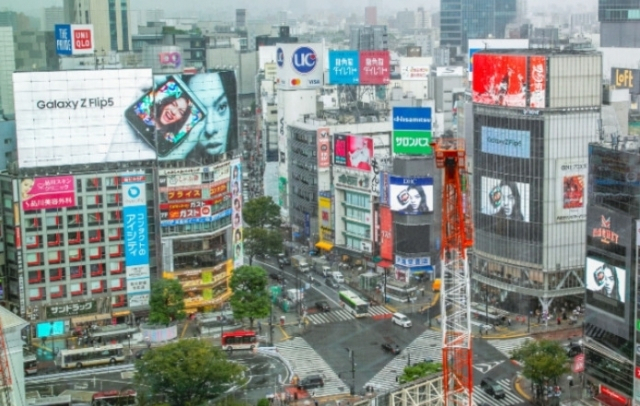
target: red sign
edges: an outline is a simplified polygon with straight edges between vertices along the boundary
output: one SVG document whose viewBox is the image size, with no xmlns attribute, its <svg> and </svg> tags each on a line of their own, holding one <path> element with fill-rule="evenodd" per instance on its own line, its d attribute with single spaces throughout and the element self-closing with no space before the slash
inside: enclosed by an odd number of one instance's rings
<svg viewBox="0 0 640 406">
<path fill-rule="evenodd" d="M 228 192 L 228 185 L 226 182 L 221 184 L 215 185 L 211 187 L 209 192 L 210 196 L 214 196 L 220 194 Z"/>
<path fill-rule="evenodd" d="M 90 29 L 79 29 L 77 28 L 73 30 L 74 49 L 79 50 L 93 49 L 92 32 Z"/>
<path fill-rule="evenodd" d="M 160 204 L 160 210 L 181 210 L 188 209 L 197 208 L 205 206 L 210 206 L 214 204 L 214 200 L 206 200 L 202 201 L 198 201 L 181 203 L 166 203 Z"/>
<path fill-rule="evenodd" d="M 360 85 L 384 85 L 389 83 L 390 79 L 390 60 L 388 51 L 379 50 L 377 51 L 359 51 L 360 77 Z"/>
<path fill-rule="evenodd" d="M 172 210 L 168 211 L 168 214 L 166 218 L 163 215 L 163 219 L 169 219 L 169 220 L 180 219 L 193 218 L 206 217 L 211 216 L 211 207 L 205 205 L 204 207 L 188 209 L 176 210 Z"/>
<path fill-rule="evenodd" d="M 635 377 L 638 379 L 640 379 L 640 367 L 637 367 L 636 365 L 635 370 Z"/>
<path fill-rule="evenodd" d="M 330 166 L 331 158 L 330 144 L 329 133 L 329 128 L 323 128 L 318 128 L 317 133 L 317 148 L 318 168 L 327 168 Z"/>
<path fill-rule="evenodd" d="M 380 206 L 379 210 L 380 218 L 380 256 L 381 258 L 389 261 L 393 261 L 393 243 L 392 220 L 392 213 L 389 207 L 384 206 Z"/>
<path fill-rule="evenodd" d="M 627 404 L 628 400 L 627 398 L 622 395 L 603 385 L 600 385 L 600 393 L 604 395 L 608 396 L 623 404 Z"/>
<path fill-rule="evenodd" d="M 473 102 L 482 104 L 521 107 L 526 107 L 527 63 L 527 58 L 523 55 L 500 55 L 480 53 L 475 53 L 473 57 L 473 91 L 472 98 Z"/>
<path fill-rule="evenodd" d="M 546 108 L 546 56 L 531 56 L 529 59 L 530 74 L 529 79 L 530 99 L 529 106 L 533 108 Z"/>
<path fill-rule="evenodd" d="M 584 371 L 585 367 L 585 358 L 584 354 L 579 354 L 574 357 L 573 361 L 572 370 L 575 373 L 579 373 Z"/>
<path fill-rule="evenodd" d="M 619 240 L 619 235 L 610 229 L 611 225 L 611 217 L 606 218 L 604 215 L 601 215 L 600 227 L 594 227 L 592 230 L 592 236 L 595 238 L 599 238 L 603 244 L 608 244 L 612 242 L 617 245 Z"/>
</svg>

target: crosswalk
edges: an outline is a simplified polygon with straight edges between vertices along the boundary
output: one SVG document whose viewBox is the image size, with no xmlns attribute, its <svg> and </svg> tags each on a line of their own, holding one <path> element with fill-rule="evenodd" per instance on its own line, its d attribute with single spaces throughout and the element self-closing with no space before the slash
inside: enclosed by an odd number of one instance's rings
<svg viewBox="0 0 640 406">
<path fill-rule="evenodd" d="M 349 386 L 343 382 L 328 364 L 324 360 L 303 338 L 296 337 L 291 340 L 279 343 L 276 346 L 279 353 L 289 364 L 293 372 L 301 379 L 309 375 L 322 375 L 324 382 L 324 387 L 308 390 L 316 397 L 339 395 L 349 393 Z"/>
<path fill-rule="evenodd" d="M 309 322 L 316 325 L 351 320 L 355 318 L 352 313 L 348 310 L 344 309 L 336 309 L 328 312 L 316 313 L 306 316 Z M 391 314 L 389 310 L 383 306 L 374 306 L 369 308 L 369 315 L 373 317 L 374 316 L 383 316 L 387 314 Z"/>
<path fill-rule="evenodd" d="M 396 356 L 380 371 L 369 381 L 364 385 L 373 387 L 379 392 L 390 390 L 398 386 L 396 380 L 402 373 L 410 358 L 413 363 L 420 362 L 426 359 L 430 359 L 436 362 L 441 362 L 442 358 L 441 342 L 442 338 L 441 333 L 433 330 L 426 330 L 404 349 L 400 354 Z"/>
<path fill-rule="evenodd" d="M 487 340 L 486 342 L 488 343 L 508 358 L 512 357 L 511 356 L 511 352 L 515 349 L 519 348 L 528 341 L 532 339 L 528 337 L 519 337 L 519 338 L 500 340 Z"/>
<path fill-rule="evenodd" d="M 481 404 L 498 405 L 508 406 L 522 403 L 524 400 L 511 391 L 511 384 L 510 379 L 506 378 L 497 380 L 497 382 L 503 387 L 505 394 L 505 398 L 497 399 L 487 393 L 482 389 L 480 385 L 474 385 L 473 400 L 474 405 L 476 406 Z"/>
</svg>

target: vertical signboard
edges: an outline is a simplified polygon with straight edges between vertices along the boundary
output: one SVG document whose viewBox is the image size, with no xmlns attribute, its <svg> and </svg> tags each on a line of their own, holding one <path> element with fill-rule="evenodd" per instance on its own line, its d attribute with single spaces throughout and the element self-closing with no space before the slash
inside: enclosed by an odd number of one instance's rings
<svg viewBox="0 0 640 406">
<path fill-rule="evenodd" d="M 389 52 L 386 50 L 377 50 L 373 51 L 360 51 L 359 57 L 360 59 L 360 85 L 385 85 L 389 83 L 390 79 L 390 63 Z"/>
<path fill-rule="evenodd" d="M 330 167 L 330 160 L 331 156 L 330 147 L 329 128 L 323 127 L 317 129 L 317 148 L 318 168 L 326 168 Z"/>
<path fill-rule="evenodd" d="M 148 297 L 150 290 L 149 251 L 147 214 L 146 175 L 143 172 L 124 174 L 122 178 L 124 237 L 127 292 L 130 307 L 148 305 Z"/>
<path fill-rule="evenodd" d="M 430 107 L 394 107 L 392 113 L 392 124 L 393 128 L 392 135 L 392 151 L 394 154 L 417 155 L 428 155 L 432 153 L 430 144 L 432 137 L 432 111 Z"/>
<path fill-rule="evenodd" d="M 546 108 L 546 86 L 547 60 L 545 56 L 529 56 L 529 68 L 530 72 L 529 79 L 529 84 L 530 96 L 529 107 L 536 108 Z"/>
<path fill-rule="evenodd" d="M 232 200 L 232 215 L 233 249 L 234 267 L 237 268 L 244 265 L 243 240 L 242 237 L 243 228 L 242 213 L 243 204 L 242 199 L 242 166 L 239 159 L 235 159 L 231 161 L 231 168 Z"/>
<path fill-rule="evenodd" d="M 380 206 L 379 210 L 380 216 L 380 254 L 381 258 L 389 261 L 393 261 L 393 240 L 392 217 L 392 213 L 390 208 L 385 206 Z"/>
<path fill-rule="evenodd" d="M 320 242 L 324 242 L 333 243 L 333 234 L 331 218 L 331 201 L 330 197 L 322 196 L 318 198 L 319 210 L 318 209 L 319 217 L 319 226 L 320 230 L 319 237 Z"/>
<path fill-rule="evenodd" d="M 360 75 L 359 66 L 360 62 L 359 53 L 357 50 L 329 50 L 329 57 L 328 65 L 329 71 L 329 84 L 356 85 L 360 84 L 359 73 Z"/>
<path fill-rule="evenodd" d="M 556 217 L 556 221 L 560 222 L 586 220 L 586 193 L 588 170 L 588 158 L 575 160 L 557 160 L 556 167 L 556 208 L 555 213 Z"/>
</svg>

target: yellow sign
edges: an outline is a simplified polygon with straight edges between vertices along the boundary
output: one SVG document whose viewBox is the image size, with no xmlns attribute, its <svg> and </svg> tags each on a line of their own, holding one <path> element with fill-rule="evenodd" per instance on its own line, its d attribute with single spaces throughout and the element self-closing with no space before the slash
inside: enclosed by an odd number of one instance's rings
<svg viewBox="0 0 640 406">
<path fill-rule="evenodd" d="M 205 284 L 211 284 L 212 282 L 212 273 L 211 271 L 207 271 L 202 273 L 202 283 Z"/>
</svg>

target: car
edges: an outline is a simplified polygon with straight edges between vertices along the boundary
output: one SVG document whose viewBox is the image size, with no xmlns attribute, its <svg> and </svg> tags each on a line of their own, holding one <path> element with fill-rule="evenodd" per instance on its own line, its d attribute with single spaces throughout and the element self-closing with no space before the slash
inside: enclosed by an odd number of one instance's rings
<svg viewBox="0 0 640 406">
<path fill-rule="evenodd" d="M 397 344 L 389 343 L 384 343 L 380 345 L 384 351 L 389 352 L 395 355 L 399 354 L 401 352 L 400 348 Z"/>
<path fill-rule="evenodd" d="M 319 301 L 315 303 L 315 307 L 320 311 L 323 312 L 328 312 L 330 311 L 330 307 L 328 303 L 325 301 Z"/>
<path fill-rule="evenodd" d="M 281 254 L 278 254 L 278 262 L 283 264 L 284 265 L 291 265 L 290 258 L 283 253 L 279 253 Z"/>
<path fill-rule="evenodd" d="M 564 348 L 566 351 L 568 358 L 572 358 L 582 353 L 582 347 L 577 343 L 570 342 L 570 343 L 564 346 Z"/>
<path fill-rule="evenodd" d="M 488 394 L 492 396 L 497 399 L 505 398 L 506 394 L 503 387 L 493 379 L 489 377 L 484 377 L 481 382 L 481 388 Z"/>
<path fill-rule="evenodd" d="M 339 284 L 336 282 L 331 278 L 327 278 L 325 281 L 325 284 L 330 287 L 333 288 L 339 288 Z"/>
<path fill-rule="evenodd" d="M 300 380 L 297 385 L 298 389 L 310 389 L 324 386 L 324 383 L 323 378 L 319 375 L 308 375 Z"/>
<path fill-rule="evenodd" d="M 412 323 L 410 319 L 405 315 L 400 313 L 394 313 L 392 316 L 392 323 L 403 327 L 408 328 L 412 327 Z"/>
<path fill-rule="evenodd" d="M 142 348 L 136 351 L 135 350 L 134 357 L 137 359 L 142 359 L 145 354 L 151 350 L 150 348 Z"/>
</svg>

